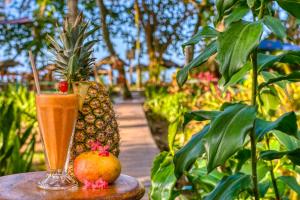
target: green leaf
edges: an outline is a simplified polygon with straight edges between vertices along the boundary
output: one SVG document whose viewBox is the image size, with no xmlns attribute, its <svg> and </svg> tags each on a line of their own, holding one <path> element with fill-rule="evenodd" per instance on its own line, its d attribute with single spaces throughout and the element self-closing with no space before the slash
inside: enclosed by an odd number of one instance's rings
<svg viewBox="0 0 300 200">
<path fill-rule="evenodd" d="M 198 67 L 202 64 L 208 60 L 208 58 L 217 52 L 217 42 L 215 41 L 213 41 L 195 58 L 186 66 L 182 69 L 177 72 L 177 77 L 176 75 L 178 85 L 181 87 L 186 81 L 188 77 L 189 72 L 194 68 Z"/>
<path fill-rule="evenodd" d="M 199 32 L 197 32 L 194 36 L 193 35 L 191 39 L 186 42 L 182 44 L 182 48 L 184 49 L 184 47 L 190 45 L 194 45 L 198 43 L 201 39 L 206 38 L 214 38 L 218 36 L 218 31 L 214 29 L 215 28 L 208 26 L 203 27 Z"/>
<path fill-rule="evenodd" d="M 265 70 L 268 67 L 272 66 L 275 62 L 279 62 L 292 64 L 299 65 L 300 63 L 300 51 L 289 51 L 287 52 L 276 56 L 274 55 L 268 55 L 260 53 L 258 55 L 258 67 L 259 71 Z"/>
<path fill-rule="evenodd" d="M 264 182 L 260 182 L 258 185 L 259 194 L 260 198 L 264 198 L 264 197 L 266 194 L 271 184 L 270 185 L 270 181 L 262 181 Z"/>
<path fill-rule="evenodd" d="M 238 151 L 237 155 L 236 153 L 235 159 L 239 160 L 238 161 L 235 171 L 237 172 L 241 170 L 242 167 L 246 162 L 247 161 L 251 158 L 251 151 L 248 149 L 243 149 L 239 151 Z"/>
<path fill-rule="evenodd" d="M 238 173 L 233 175 L 225 177 L 220 181 L 213 191 L 206 196 L 205 195 L 204 200 L 224 200 L 235 199 L 236 196 L 241 192 L 252 188 L 252 183 L 250 175 L 247 175 L 242 173 Z"/>
<path fill-rule="evenodd" d="M 252 64 L 249 62 L 247 62 L 238 72 L 234 74 L 226 84 L 225 83 L 224 77 L 221 78 L 219 82 L 219 85 L 224 85 L 225 88 L 236 84 L 244 78 L 248 72 L 252 68 Z"/>
<path fill-rule="evenodd" d="M 172 157 L 166 152 L 162 152 L 155 158 L 151 172 L 151 183 L 150 194 L 150 198 L 154 200 L 168 200 L 172 199 L 174 186 L 177 180 L 174 174 L 174 165 L 172 161 Z"/>
<path fill-rule="evenodd" d="M 272 122 L 263 120 L 258 118 L 256 121 L 255 126 L 256 137 L 259 139 L 260 139 L 267 133 L 272 130 L 278 130 L 287 134 L 293 136 L 297 138 L 298 137 L 297 132 L 297 121 L 296 114 L 293 112 L 288 112 L 279 117 L 276 121 Z"/>
<path fill-rule="evenodd" d="M 202 140 L 202 139 L 207 133 L 209 129 L 209 125 L 206 125 L 200 132 L 192 136 L 192 137 L 185 146 L 175 153 L 174 159 L 175 169 L 175 175 L 179 178 L 184 172 L 185 171 L 189 170 L 199 156 L 200 157 L 205 151 L 204 146 Z"/>
<path fill-rule="evenodd" d="M 237 1 L 238 0 L 216 0 L 216 6 L 218 13 L 218 14 L 215 21 L 217 22 L 221 21 L 224 15 L 225 11 L 231 8 Z"/>
<path fill-rule="evenodd" d="M 248 131 L 252 128 L 254 123 L 256 112 L 255 107 L 242 104 L 233 104 L 233 105 L 226 107 L 224 111 L 220 114 L 211 122 L 211 126 L 207 133 L 203 138 L 206 151 L 208 158 L 208 162 L 207 166 L 208 172 L 212 171 L 216 167 L 225 163 L 227 159 L 235 153 L 243 146 L 244 140 Z"/>
<path fill-rule="evenodd" d="M 268 150 L 264 151 L 261 151 L 260 153 L 260 157 L 261 159 L 271 161 L 269 160 L 279 159 L 283 157 L 283 156 L 287 154 L 286 152 L 280 152 L 273 150 Z"/>
<path fill-rule="evenodd" d="M 268 111 L 266 112 L 272 111 L 270 110 L 276 111 L 278 107 L 280 104 L 280 100 L 278 96 L 275 88 L 273 87 L 269 87 L 271 88 L 266 88 L 260 92 L 260 101 L 264 110 Z"/>
<path fill-rule="evenodd" d="M 268 174 L 269 170 L 269 168 L 266 163 L 265 161 L 259 160 L 258 159 L 257 166 L 257 175 L 258 181 L 260 181 L 264 179 Z M 245 163 L 242 168 L 240 172 L 247 174 L 251 174 L 252 172 L 252 166 L 251 161 L 249 161 Z"/>
<path fill-rule="evenodd" d="M 273 65 L 275 62 L 280 61 L 281 57 L 279 56 L 263 54 L 264 53 L 258 53 L 257 59 L 258 61 L 258 67 L 259 71 L 261 71 L 268 67 Z"/>
<path fill-rule="evenodd" d="M 285 28 L 279 19 L 275 18 L 271 16 L 265 16 L 263 20 L 264 24 L 278 37 L 281 39 L 287 38 L 286 37 L 286 30 Z"/>
<path fill-rule="evenodd" d="M 282 181 L 287 185 L 299 195 L 300 195 L 300 186 L 295 178 L 296 177 L 290 176 L 281 176 L 277 178 Z"/>
<path fill-rule="evenodd" d="M 217 184 L 223 178 L 224 174 L 215 170 L 208 174 L 207 173 L 206 167 L 204 167 L 198 168 L 194 167 L 187 173 L 186 174 L 187 177 L 192 184 L 193 182 L 193 185 L 198 184 L 200 185 L 201 189 L 206 189 L 202 186 L 208 186 L 205 188 L 209 188 L 210 189 L 206 191 L 208 192 L 212 191 L 212 190 Z"/>
<path fill-rule="evenodd" d="M 293 64 L 298 65 L 300 64 L 300 51 L 288 51 L 288 52 L 281 55 L 280 62 L 285 63 Z"/>
<path fill-rule="evenodd" d="M 191 121 L 193 120 L 198 121 L 212 120 L 214 118 L 221 112 L 219 111 L 209 111 L 201 110 L 197 111 L 185 112 L 184 117 L 183 128 Z"/>
<path fill-rule="evenodd" d="M 249 8 L 253 8 L 255 4 L 255 1 L 257 0 L 247 0 L 247 6 L 248 4 Z"/>
<path fill-rule="evenodd" d="M 284 151 L 280 152 L 273 150 L 262 151 L 260 154 L 260 157 L 261 159 L 271 161 L 269 160 L 279 159 L 283 157 L 283 156 L 287 156 L 289 160 L 290 160 L 296 165 L 300 165 L 300 158 L 299 156 L 300 152 L 300 148 L 295 149 L 290 151 Z"/>
<path fill-rule="evenodd" d="M 226 26 L 230 25 L 232 23 L 240 20 L 250 11 L 248 7 L 238 6 L 240 7 L 238 7 L 234 9 L 233 9 L 232 13 L 231 13 L 226 17 L 224 21 Z"/>
<path fill-rule="evenodd" d="M 224 78 L 226 84 L 230 79 L 230 78 L 242 68 L 246 63 L 249 56 L 253 49 L 257 47 L 260 41 L 261 36 L 263 31 L 263 26 L 261 22 L 253 22 L 253 23 L 242 21 L 237 21 L 239 22 L 232 23 L 226 31 L 219 34 L 219 36 L 217 40 L 218 44 L 218 52 L 217 59 L 220 64 L 220 72 Z"/>
<path fill-rule="evenodd" d="M 299 13 L 300 7 L 300 1 L 298 0 L 277 0 L 277 2 L 279 5 L 281 7 L 292 15 L 299 19 L 300 17 L 300 11 Z"/>
<path fill-rule="evenodd" d="M 261 73 L 263 77 L 266 82 L 273 78 L 276 78 L 280 76 L 281 75 L 277 72 L 273 72 L 263 71 Z M 281 81 L 276 83 L 280 88 L 285 89 L 287 84 L 287 81 Z"/>
<path fill-rule="evenodd" d="M 258 88 L 260 90 L 265 87 L 271 84 L 276 83 L 282 81 L 299 82 L 300 80 L 300 71 L 295 71 L 287 75 L 278 76 L 278 77 L 270 79 L 266 82 L 260 84 Z"/>
<path fill-rule="evenodd" d="M 294 137 L 288 135 L 280 131 L 275 131 L 277 130 L 273 131 L 272 132 L 272 133 L 277 139 L 281 144 L 287 148 L 287 150 L 292 150 L 298 148 L 300 145 L 300 140 L 299 140 Z"/>
<path fill-rule="evenodd" d="M 168 144 L 171 154 L 174 155 L 174 148 L 173 148 L 176 135 L 181 124 L 181 121 L 178 117 L 174 122 L 170 123 L 168 129 Z"/>
</svg>

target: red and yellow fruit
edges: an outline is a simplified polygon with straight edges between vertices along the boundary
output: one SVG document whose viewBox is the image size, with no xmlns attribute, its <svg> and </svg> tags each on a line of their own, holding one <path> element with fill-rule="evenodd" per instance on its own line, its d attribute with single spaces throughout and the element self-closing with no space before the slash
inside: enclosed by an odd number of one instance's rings
<svg viewBox="0 0 300 200">
<path fill-rule="evenodd" d="M 119 161 L 113 154 L 109 153 L 108 156 L 99 156 L 99 152 L 97 151 L 88 151 L 90 152 L 85 152 L 76 157 L 74 161 L 74 173 L 76 178 L 82 183 L 86 181 L 94 182 L 100 179 L 101 179 L 109 183 L 113 183 L 119 176 L 121 172 L 121 165 Z"/>
</svg>

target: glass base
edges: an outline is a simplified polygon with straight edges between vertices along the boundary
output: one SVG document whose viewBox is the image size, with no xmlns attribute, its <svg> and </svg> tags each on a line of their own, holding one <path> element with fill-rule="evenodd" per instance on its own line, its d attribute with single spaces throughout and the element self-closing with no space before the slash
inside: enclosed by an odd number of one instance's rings
<svg viewBox="0 0 300 200">
<path fill-rule="evenodd" d="M 39 188 L 47 190 L 60 190 L 71 189 L 77 187 L 78 187 L 78 183 L 71 177 L 67 175 L 57 172 L 55 173 L 47 173 L 47 175 L 43 178 L 37 184 Z"/>
</svg>

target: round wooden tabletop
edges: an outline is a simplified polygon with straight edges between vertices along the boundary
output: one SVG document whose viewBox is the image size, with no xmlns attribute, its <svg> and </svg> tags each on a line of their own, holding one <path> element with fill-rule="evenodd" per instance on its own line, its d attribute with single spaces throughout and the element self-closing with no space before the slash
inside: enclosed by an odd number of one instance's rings
<svg viewBox="0 0 300 200">
<path fill-rule="evenodd" d="M 145 192 L 144 187 L 134 178 L 123 174 L 116 180 L 114 184 L 110 185 L 107 189 L 100 190 L 86 189 L 80 187 L 76 189 L 69 190 L 53 191 L 45 190 L 38 188 L 36 184 L 45 174 L 45 172 L 32 172 L 28 173 L 24 173 L 5 176 L 0 177 L 0 199 L 11 200 L 63 200 L 61 199 L 76 200 L 82 199 L 91 200 L 138 200 L 142 198 Z"/>
</svg>

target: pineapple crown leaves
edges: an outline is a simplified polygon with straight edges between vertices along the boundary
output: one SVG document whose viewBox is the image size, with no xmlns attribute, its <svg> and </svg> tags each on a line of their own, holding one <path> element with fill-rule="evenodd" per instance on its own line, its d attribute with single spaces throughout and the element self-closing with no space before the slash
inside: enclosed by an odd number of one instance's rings
<svg viewBox="0 0 300 200">
<path fill-rule="evenodd" d="M 70 23 L 69 19 L 67 17 L 64 23 L 63 28 L 60 33 L 58 40 L 56 40 L 47 34 L 47 38 L 50 44 L 51 51 L 55 58 L 53 61 L 55 64 L 55 70 L 61 77 L 69 82 L 81 81 L 88 80 L 89 76 L 94 64 L 95 58 L 92 57 L 93 49 L 94 44 L 99 41 L 97 40 L 86 41 L 86 39 L 94 33 L 100 28 L 97 26 L 91 30 L 87 30 L 89 26 L 90 22 L 84 22 L 82 12 L 75 20 L 74 24 Z"/>
</svg>

